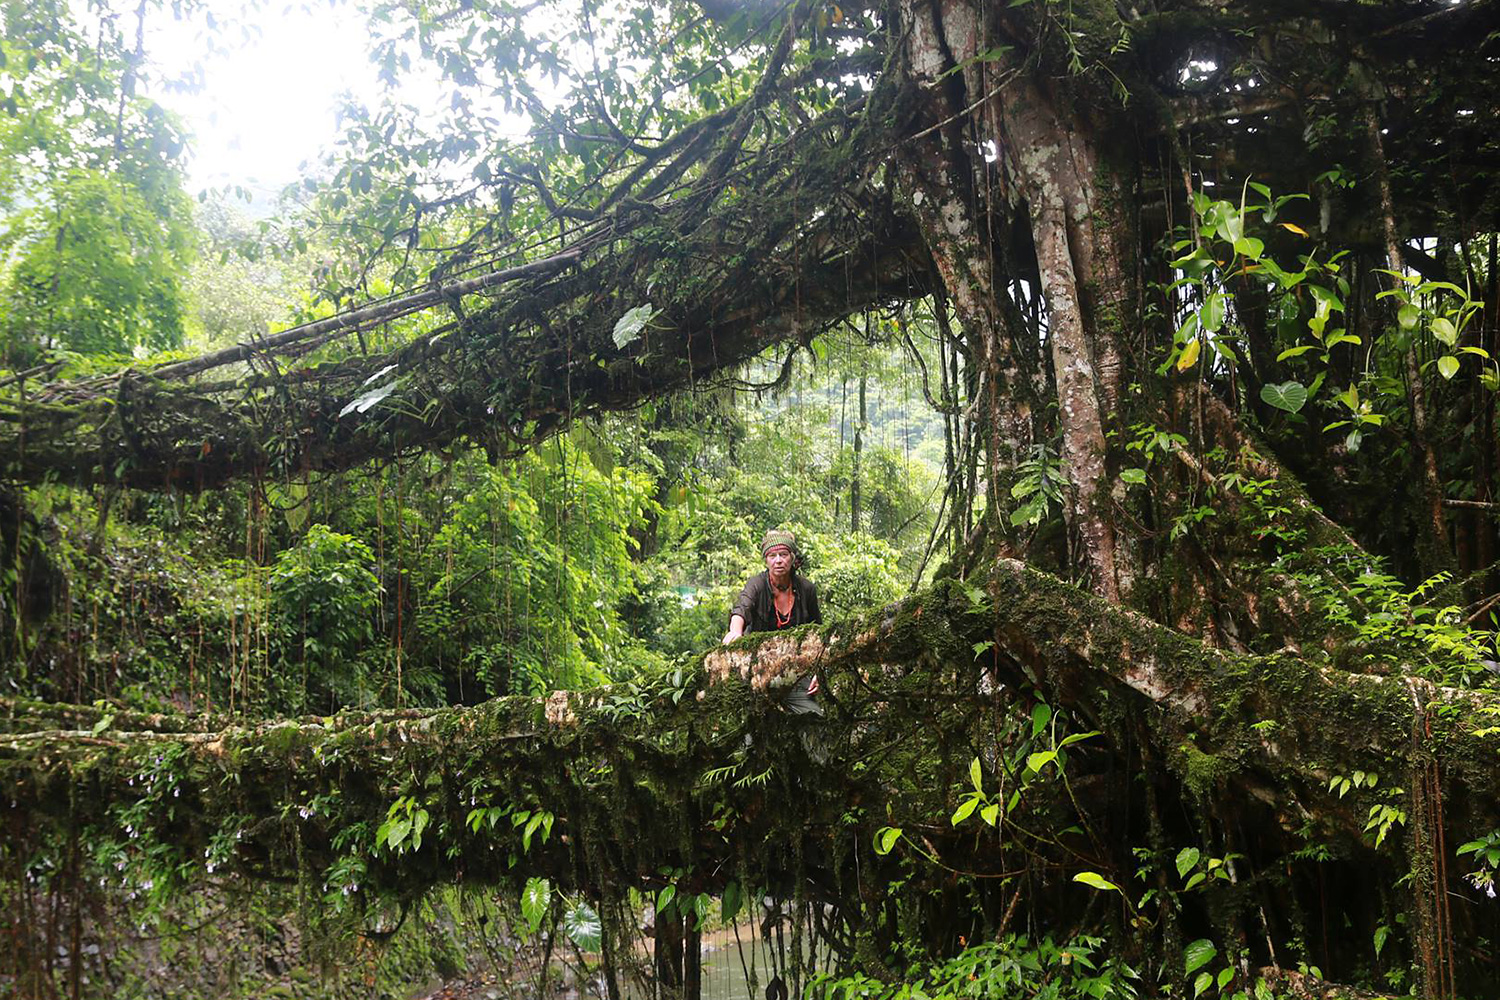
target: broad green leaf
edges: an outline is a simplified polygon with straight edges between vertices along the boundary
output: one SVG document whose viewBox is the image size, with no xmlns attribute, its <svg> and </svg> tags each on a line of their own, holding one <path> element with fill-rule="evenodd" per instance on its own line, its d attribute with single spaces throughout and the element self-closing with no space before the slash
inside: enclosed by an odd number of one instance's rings
<svg viewBox="0 0 1500 1000">
<path fill-rule="evenodd" d="M 977 796 L 971 795 L 964 800 L 951 816 L 951 825 L 956 826 L 973 813 L 979 804 L 980 800 Z"/>
<path fill-rule="evenodd" d="M 1189 340 L 1196 339 L 1198 333 L 1200 320 L 1199 313 L 1195 311 L 1186 317 L 1176 333 L 1175 338 L 1176 343 L 1185 345 Z"/>
<path fill-rule="evenodd" d="M 996 825 L 999 813 L 999 807 L 998 803 L 991 803 L 983 808 L 980 812 L 982 820 L 992 827 Z"/>
<path fill-rule="evenodd" d="M 1436 317 L 1431 321 L 1430 328 L 1434 336 L 1445 345 L 1451 347 L 1457 342 L 1457 331 L 1452 322 L 1445 317 Z"/>
<path fill-rule="evenodd" d="M 1206 333 L 1216 333 L 1222 326 L 1225 318 L 1226 308 L 1226 300 L 1223 292 L 1213 292 L 1206 299 L 1200 313 L 1200 328 Z"/>
<path fill-rule="evenodd" d="M 1040 702 L 1032 709 L 1032 733 L 1033 737 L 1041 733 L 1051 720 L 1053 713 L 1049 705 Z"/>
<path fill-rule="evenodd" d="M 1289 381 L 1279 384 L 1270 384 L 1262 386 L 1260 393 L 1261 400 L 1271 406 L 1289 413 L 1297 413 L 1306 403 L 1308 396 L 1308 388 L 1295 381 Z"/>
<path fill-rule="evenodd" d="M 1120 474 L 1121 480 L 1127 483 L 1134 484 L 1144 484 L 1147 478 L 1147 474 L 1145 470 L 1140 468 L 1130 468 L 1123 470 Z"/>
<path fill-rule="evenodd" d="M 1317 345 L 1299 345 L 1285 350 L 1279 353 L 1276 360 L 1279 362 L 1292 358 L 1297 357 L 1310 351 L 1317 349 Z"/>
<path fill-rule="evenodd" d="M 1414 330 L 1421 318 L 1421 310 L 1408 302 L 1399 308 L 1397 315 L 1399 326 L 1404 330 Z"/>
<path fill-rule="evenodd" d="M 411 830 L 411 821 L 403 818 L 395 821 L 390 824 L 387 840 L 388 846 L 393 849 L 397 849 L 406 838 Z"/>
<path fill-rule="evenodd" d="M 1235 251 L 1245 257 L 1258 261 L 1264 253 L 1264 242 L 1256 237 L 1242 237 L 1234 241 L 1233 246 Z"/>
<path fill-rule="evenodd" d="M 655 908 L 659 913 L 666 911 L 668 907 L 672 904 L 677 894 L 677 890 L 675 885 L 670 884 L 665 886 L 658 892 L 655 904 Z"/>
<path fill-rule="evenodd" d="M 1454 356 L 1450 355 L 1441 356 L 1437 361 L 1437 367 L 1441 375 L 1446 379 L 1450 380 L 1456 375 L 1459 370 L 1460 366 L 1458 359 Z"/>
<path fill-rule="evenodd" d="M 522 837 L 523 851 L 529 851 L 532 836 L 542 823 L 543 817 L 542 811 L 538 811 L 530 817 L 525 826 Z"/>
<path fill-rule="evenodd" d="M 628 310 L 616 323 L 613 329 L 612 338 L 617 349 L 623 349 L 641 337 L 644 330 L 656 313 L 649 302 Z"/>
<path fill-rule="evenodd" d="M 1373 941 L 1375 954 L 1378 959 L 1391 933 L 1391 928 L 1386 925 L 1381 925 L 1374 931 Z"/>
<path fill-rule="evenodd" d="M 1063 748 L 1093 737 L 1101 735 L 1100 731 L 1089 731 L 1086 732 L 1070 734 L 1060 741 L 1058 745 L 1059 749 Z"/>
<path fill-rule="evenodd" d="M 1197 939 L 1184 948 L 1184 975 L 1190 975 L 1210 962 L 1217 954 L 1217 950 L 1214 944 L 1207 939 Z"/>
<path fill-rule="evenodd" d="M 875 833 L 874 848 L 877 855 L 888 855 L 902 835 L 902 827 L 883 827 Z"/>
<path fill-rule="evenodd" d="M 1083 871 L 1074 875 L 1073 881 L 1084 884 L 1099 890 L 1109 890 L 1120 891 L 1117 885 L 1093 871 Z"/>
<path fill-rule="evenodd" d="M 1175 862 L 1177 872 L 1180 878 L 1185 878 L 1188 872 L 1196 866 L 1201 856 L 1200 850 L 1193 847 L 1188 847 L 1181 850 L 1177 856 Z"/>
<path fill-rule="evenodd" d="M 1308 291 L 1316 299 L 1318 311 L 1326 316 L 1331 311 L 1343 311 L 1345 307 L 1343 302 L 1335 292 L 1325 286 L 1317 285 L 1308 285 Z"/>
<path fill-rule="evenodd" d="M 1195 978 L 1193 990 L 1193 994 L 1195 998 L 1199 996 L 1213 984 L 1213 976 L 1207 972 L 1202 972 Z"/>
<path fill-rule="evenodd" d="M 1028 755 L 1027 762 L 1027 767 L 1031 770 L 1039 773 L 1044 766 L 1055 761 L 1057 757 L 1057 753 L 1051 750 L 1036 752 Z"/>
<path fill-rule="evenodd" d="M 521 908 L 523 917 L 527 922 L 532 933 L 536 932 L 550 905 L 551 897 L 551 886 L 549 880 L 537 877 L 530 877 L 524 886 L 521 898 Z"/>
<path fill-rule="evenodd" d="M 740 911 L 743 900 L 739 883 L 732 880 L 725 885 L 721 901 L 721 918 L 725 924 L 729 924 Z"/>
<path fill-rule="evenodd" d="M 1224 212 L 1218 227 L 1219 234 L 1225 241 L 1233 244 L 1244 237 L 1244 223 L 1243 218 L 1237 210 L 1224 202 Z"/>
<path fill-rule="evenodd" d="M 979 759 L 976 755 L 971 761 L 969 768 L 969 776 L 973 786 L 976 791 L 982 791 L 982 767 Z"/>
<path fill-rule="evenodd" d="M 598 952 L 601 944 L 602 932 L 601 922 L 597 913 L 586 903 L 580 902 L 568 908 L 564 915 L 563 922 L 564 932 L 583 952 Z"/>
<path fill-rule="evenodd" d="M 426 809 L 418 809 L 413 818 L 411 840 L 411 847 L 412 851 L 420 850 L 422 842 L 422 834 L 429 821 L 429 815 Z"/>
<path fill-rule="evenodd" d="M 1233 979 L 1234 972 L 1232 967 L 1227 966 L 1220 971 L 1215 980 L 1216 987 L 1221 990 Z"/>
</svg>

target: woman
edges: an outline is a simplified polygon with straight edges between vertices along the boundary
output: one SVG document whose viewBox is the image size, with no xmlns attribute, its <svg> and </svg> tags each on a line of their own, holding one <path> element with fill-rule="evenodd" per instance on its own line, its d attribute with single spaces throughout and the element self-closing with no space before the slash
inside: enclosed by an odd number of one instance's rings
<svg viewBox="0 0 1500 1000">
<path fill-rule="evenodd" d="M 770 631 L 823 622 L 815 584 L 799 575 L 801 560 L 796 547 L 795 535 L 789 531 L 774 528 L 763 536 L 761 548 L 766 570 L 748 580 L 732 607 L 729 628 L 722 641 L 727 645 L 749 632 Z M 798 683 L 789 696 L 788 705 L 795 713 L 812 712 L 823 713 L 809 698 L 819 692 L 819 683 L 815 674 Z"/>
<path fill-rule="evenodd" d="M 750 632 L 779 630 L 823 621 L 818 602 L 816 587 L 797 572 L 801 564 L 794 533 L 774 528 L 766 533 L 760 546 L 767 571 L 756 575 L 747 582 L 732 608 L 729 629 L 722 641 L 727 644 Z"/>
</svg>

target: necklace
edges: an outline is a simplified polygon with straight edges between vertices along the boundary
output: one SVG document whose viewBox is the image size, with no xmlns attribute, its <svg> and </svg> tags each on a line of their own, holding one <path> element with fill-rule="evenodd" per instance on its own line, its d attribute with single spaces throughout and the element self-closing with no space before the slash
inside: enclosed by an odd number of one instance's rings
<svg viewBox="0 0 1500 1000">
<path fill-rule="evenodd" d="M 775 605 L 773 600 L 773 611 L 778 629 L 783 628 L 790 624 L 795 603 L 789 607 L 785 615 Z"/>
</svg>

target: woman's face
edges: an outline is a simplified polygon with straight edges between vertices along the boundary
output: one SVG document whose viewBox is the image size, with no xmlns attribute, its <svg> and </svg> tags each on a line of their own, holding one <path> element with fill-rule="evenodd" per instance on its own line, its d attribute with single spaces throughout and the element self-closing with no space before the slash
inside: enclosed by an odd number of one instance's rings
<svg viewBox="0 0 1500 1000">
<path fill-rule="evenodd" d="M 784 581 L 789 577 L 793 560 L 791 551 L 786 545 L 777 545 L 766 551 L 764 557 L 766 567 L 771 578 L 779 583 Z"/>
</svg>

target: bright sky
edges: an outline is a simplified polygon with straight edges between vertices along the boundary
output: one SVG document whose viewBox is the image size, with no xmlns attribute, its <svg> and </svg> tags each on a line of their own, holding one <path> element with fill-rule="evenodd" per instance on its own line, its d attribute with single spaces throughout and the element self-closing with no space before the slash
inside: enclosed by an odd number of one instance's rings
<svg viewBox="0 0 1500 1000">
<path fill-rule="evenodd" d="M 334 0 L 209 0 L 208 6 L 252 9 L 235 27 L 220 23 L 216 32 L 206 33 L 200 15 L 185 23 L 158 9 L 149 24 L 146 48 L 159 81 L 194 75 L 194 66 L 201 66 L 201 85 L 195 92 L 166 87 L 151 96 L 183 118 L 194 137 L 189 168 L 189 190 L 237 184 L 251 190 L 263 205 L 300 176 L 339 135 L 337 111 L 346 93 L 370 107 L 379 103 L 385 91 L 367 51 L 369 33 L 358 4 Z M 401 76 L 400 101 L 417 106 L 441 107 L 449 92 L 433 68 L 414 65 Z M 546 100 L 557 88 L 540 78 L 534 87 Z M 516 134 L 524 134 L 528 121 L 513 117 Z M 508 117 L 497 105 L 491 113 L 502 120 Z M 532 15 L 540 20 L 553 15 L 541 9 Z"/>
<path fill-rule="evenodd" d="M 337 135 L 335 111 L 341 93 L 352 92 L 370 102 L 380 93 L 375 69 L 366 56 L 367 32 L 358 12 L 348 6 L 321 4 L 308 8 L 295 4 L 278 11 L 273 4 L 256 15 L 256 24 L 243 40 L 239 28 L 224 29 L 219 38 L 226 51 L 206 55 L 201 25 L 176 21 L 159 12 L 146 46 L 162 77 L 176 76 L 201 60 L 204 86 L 197 93 L 171 92 L 152 96 L 185 119 L 194 137 L 190 167 L 191 189 L 239 184 L 268 196 L 300 176 L 299 164 L 312 160 Z"/>
</svg>

